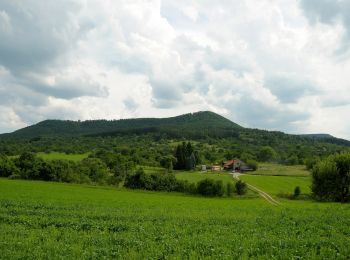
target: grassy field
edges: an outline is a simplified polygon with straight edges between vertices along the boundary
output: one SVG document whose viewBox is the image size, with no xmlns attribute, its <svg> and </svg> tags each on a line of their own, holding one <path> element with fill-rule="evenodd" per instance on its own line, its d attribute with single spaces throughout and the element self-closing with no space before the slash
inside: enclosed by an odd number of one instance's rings
<svg viewBox="0 0 350 260">
<path fill-rule="evenodd" d="M 66 160 L 77 161 L 75 162 L 80 161 L 88 157 L 89 155 L 89 153 L 81 154 L 69 154 L 54 152 L 50 152 L 52 153 L 37 153 L 38 157 L 40 157 L 45 160 Z"/>
<path fill-rule="evenodd" d="M 201 258 L 232 259 L 296 259 L 300 258 L 323 259 L 348 259 L 350 255 L 350 205 L 296 201 L 288 201 L 282 206 L 273 206 L 261 199 L 227 199 L 194 197 L 173 193 L 161 193 L 123 190 L 111 188 L 54 183 L 0 179 L 0 258 L 5 259 L 52 259 L 56 258 L 67 259 L 87 258 L 156 259 L 174 258 L 178 259 Z"/>
<path fill-rule="evenodd" d="M 270 163 L 259 163 L 259 166 L 257 171 L 251 172 L 248 174 L 259 175 L 282 176 L 301 176 L 305 177 L 310 176 L 310 172 L 306 170 L 305 165 L 294 165 L 290 166 L 278 164 Z"/>
<path fill-rule="evenodd" d="M 310 194 L 311 178 L 309 177 L 303 177 L 281 176 L 271 176 L 245 175 L 241 175 L 240 179 L 266 192 L 273 195 L 284 194 L 293 194 L 295 186 L 299 186 L 301 189 L 301 194 Z"/>
<path fill-rule="evenodd" d="M 305 177 L 310 176 L 310 172 L 306 170 L 305 166 L 303 165 L 298 165 L 288 166 L 279 164 L 267 163 L 259 163 L 258 171 L 250 172 L 250 174 L 256 175 L 260 175 L 281 176 L 303 176 Z"/>
<path fill-rule="evenodd" d="M 207 172 L 202 172 L 198 171 L 194 172 L 188 171 L 175 171 L 175 174 L 176 178 L 183 180 L 187 180 L 190 182 L 197 183 L 202 180 L 206 178 L 209 178 L 215 180 L 221 180 L 225 185 L 228 181 L 233 183 L 234 181 L 231 175 L 227 173 Z"/>
<path fill-rule="evenodd" d="M 145 166 L 137 166 L 143 169 L 146 174 L 157 173 L 162 173 L 166 172 L 166 169 L 164 168 L 159 167 Z"/>
</svg>

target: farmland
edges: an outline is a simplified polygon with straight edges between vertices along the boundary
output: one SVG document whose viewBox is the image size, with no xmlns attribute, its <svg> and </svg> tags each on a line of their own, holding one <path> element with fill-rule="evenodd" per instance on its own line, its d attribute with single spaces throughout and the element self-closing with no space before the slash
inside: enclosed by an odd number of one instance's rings
<svg viewBox="0 0 350 260">
<path fill-rule="evenodd" d="M 173 193 L 162 193 L 135 191 L 105 187 L 29 181 L 19 181 L 0 179 L 0 250 L 2 258 L 109 258 L 113 257 L 126 258 L 218 258 L 222 259 L 243 258 L 277 259 L 300 258 L 346 259 L 350 254 L 349 242 L 350 228 L 350 209 L 348 205 L 299 201 L 288 201 L 279 207 L 273 206 L 258 198 L 248 199 L 232 199 L 204 198 Z"/>
</svg>

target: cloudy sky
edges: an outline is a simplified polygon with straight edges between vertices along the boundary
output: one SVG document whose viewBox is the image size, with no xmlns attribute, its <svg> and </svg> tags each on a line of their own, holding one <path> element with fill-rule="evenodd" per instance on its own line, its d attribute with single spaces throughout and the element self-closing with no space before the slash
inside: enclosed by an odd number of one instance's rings
<svg viewBox="0 0 350 260">
<path fill-rule="evenodd" d="M 202 110 L 214 111 L 244 126 L 283 131 L 290 133 L 327 133 L 350 140 L 350 15 L 350 1 L 346 0 L 183 0 L 179 1 L 167 0 L 45 0 L 0 0 L 0 132 L 8 132 L 45 119 L 115 119 L 135 117 L 164 117 Z"/>
</svg>

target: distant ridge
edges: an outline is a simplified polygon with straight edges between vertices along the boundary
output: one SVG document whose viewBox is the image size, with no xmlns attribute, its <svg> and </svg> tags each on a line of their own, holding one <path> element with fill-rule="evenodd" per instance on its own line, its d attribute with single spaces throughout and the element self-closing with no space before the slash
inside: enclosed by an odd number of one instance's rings
<svg viewBox="0 0 350 260">
<path fill-rule="evenodd" d="M 143 118 L 131 119 L 109 120 L 93 120 L 81 121 L 59 120 L 45 120 L 34 125 L 23 128 L 9 134 L 2 135 L 2 136 L 22 138 L 29 138 L 49 136 L 62 136 L 103 135 L 117 133 L 140 132 L 155 131 L 167 129 L 170 130 L 175 128 L 180 129 L 202 130 L 205 129 L 211 130 L 218 129 L 238 129 L 243 128 L 222 116 L 209 111 L 201 111 L 194 113 L 190 113 L 178 116 L 166 118 Z"/>
<path fill-rule="evenodd" d="M 335 138 L 335 137 L 329 134 L 325 134 L 324 133 L 320 134 L 301 134 L 300 136 L 312 138 L 319 139 L 331 138 Z"/>
<path fill-rule="evenodd" d="M 4 134 L 0 135 L 0 140 L 11 139 L 17 139 L 30 140 L 40 138 L 63 137 L 93 137 L 116 136 L 125 136 L 150 134 L 154 136 L 181 139 L 192 139 L 219 138 L 238 138 L 242 141 L 249 143 L 277 143 L 294 143 L 296 138 L 301 142 L 306 141 L 320 143 L 327 143 L 350 147 L 350 141 L 334 137 L 328 134 L 315 134 L 291 135 L 280 132 L 255 129 L 245 128 L 216 113 L 208 111 L 201 111 L 167 118 L 145 118 L 110 120 L 93 120 L 81 121 L 59 120 L 45 120 L 34 125 L 23 128 L 8 134 Z"/>
</svg>

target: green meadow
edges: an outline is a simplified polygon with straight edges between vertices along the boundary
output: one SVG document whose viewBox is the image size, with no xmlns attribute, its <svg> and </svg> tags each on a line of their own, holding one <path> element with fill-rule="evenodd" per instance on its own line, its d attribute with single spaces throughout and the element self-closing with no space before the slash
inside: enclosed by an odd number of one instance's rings
<svg viewBox="0 0 350 260">
<path fill-rule="evenodd" d="M 41 152 L 42 153 L 37 153 L 37 156 L 45 160 L 68 160 L 77 162 L 82 160 L 88 157 L 89 155 L 89 153 L 79 154 L 68 154 L 56 152 L 45 153 Z"/>
<path fill-rule="evenodd" d="M 193 259 L 204 258 L 227 259 L 298 259 L 302 258 L 315 259 L 348 259 L 350 252 L 350 206 L 345 204 L 321 203 L 306 201 L 290 201 L 284 200 L 280 206 L 274 206 L 259 198 L 206 198 L 173 193 L 149 192 L 94 186 L 44 182 L 0 179 L 0 253 L 2 259 L 69 259 L 86 258 L 90 259 L 107 258 L 132 259 Z"/>
<path fill-rule="evenodd" d="M 303 177 L 281 176 L 272 176 L 250 175 L 244 175 L 239 177 L 240 179 L 272 195 L 285 194 L 293 194 L 294 188 L 299 185 L 302 194 L 310 194 L 311 178 L 309 177 Z"/>
<path fill-rule="evenodd" d="M 310 175 L 309 171 L 307 171 L 305 165 L 298 165 L 288 166 L 279 164 L 267 163 L 259 163 L 259 167 L 258 167 L 257 171 L 251 172 L 249 174 L 255 175 L 259 175 L 280 176 L 301 176 L 306 177 Z"/>
<path fill-rule="evenodd" d="M 202 180 L 208 178 L 215 180 L 220 180 L 225 184 L 229 182 L 234 182 L 234 181 L 231 174 L 225 173 L 209 172 L 211 171 L 206 172 L 194 171 L 196 172 L 180 171 L 175 171 L 175 175 L 177 179 L 186 180 L 193 183 L 197 183 Z"/>
</svg>

